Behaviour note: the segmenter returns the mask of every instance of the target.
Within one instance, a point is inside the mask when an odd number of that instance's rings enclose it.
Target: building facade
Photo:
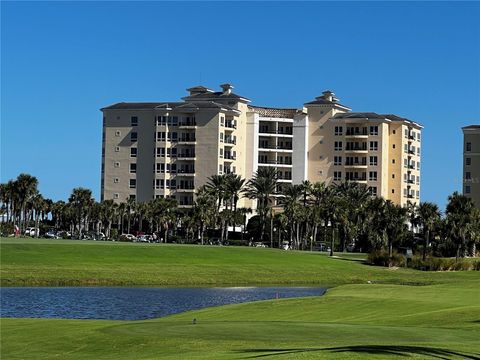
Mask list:
[[[468,197],[472,198],[477,208],[480,208],[480,125],[471,125],[462,128],[464,136],[463,159],[463,194]]]
[[[192,207],[196,189],[207,183],[209,177],[216,174],[235,173],[249,180],[260,167],[273,167],[277,170],[280,188],[284,184],[298,184],[305,180],[330,183],[348,180],[365,183],[373,193],[403,205],[408,201],[420,202],[420,158],[421,124],[393,115],[351,112],[350,108],[339,103],[332,92],[328,91],[300,108],[272,108],[249,105],[250,100],[234,93],[232,85],[222,84],[219,93],[200,85],[186,90],[190,92],[181,102],[119,103],[103,108],[102,179],[102,199],[112,199],[118,202],[134,197],[139,203],[159,197],[174,197],[181,207]],[[242,199],[238,206],[253,207],[252,200]]]

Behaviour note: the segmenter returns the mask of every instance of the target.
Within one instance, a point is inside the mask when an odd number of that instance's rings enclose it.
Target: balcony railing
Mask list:
[[[179,121],[178,126],[195,126],[197,125],[195,121],[189,121],[187,122],[180,122]]]
[[[224,159],[231,160],[236,160],[236,156],[232,155],[229,155],[225,154]]]
[[[365,128],[357,130],[347,128],[346,132],[346,136],[364,136],[368,135],[368,133],[367,128]]]
[[[224,127],[232,129],[236,129],[237,128],[236,123],[232,122],[225,122],[225,123]]]
[[[292,161],[288,161],[282,160],[284,161],[274,160],[265,160],[259,159],[258,163],[261,164],[266,164],[283,165],[292,165]]]
[[[286,145],[280,146],[264,144],[261,144],[259,147],[259,148],[264,149],[271,149],[288,150],[292,150],[292,145]]]
[[[181,168],[177,170],[177,173],[180,174],[194,174],[195,172],[195,170],[193,169],[183,169]]]
[[[225,137],[224,143],[229,144],[236,144],[236,139],[226,138]]]
[[[358,145],[352,145],[348,143],[346,145],[346,150],[349,151],[367,151],[367,147],[366,143],[363,145],[362,146]]]
[[[270,130],[266,130],[262,129],[258,132],[261,134],[271,134],[288,135],[293,135],[293,131],[292,130],[288,131],[284,131]]]
[[[195,158],[195,154],[193,153],[180,153],[176,155],[178,156],[176,157],[181,158]]]
[[[365,158],[361,160],[363,161],[351,161],[351,160],[347,158],[346,161],[345,165],[348,166],[366,166],[367,164],[367,159]]]

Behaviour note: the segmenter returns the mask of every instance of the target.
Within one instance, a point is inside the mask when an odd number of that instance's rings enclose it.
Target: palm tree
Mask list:
[[[194,206],[194,216],[200,225],[198,226],[201,243],[204,246],[204,235],[207,225],[215,218],[216,210],[216,198],[213,193],[209,191],[209,189],[205,186],[201,186],[197,191],[196,198]]]
[[[41,194],[37,192],[32,198],[31,201],[32,207],[35,213],[35,235],[33,236],[38,237],[39,235],[39,228],[40,216],[41,214],[44,210],[46,206],[45,200]]]
[[[23,173],[19,175],[14,183],[14,190],[18,196],[20,216],[23,216],[23,223],[20,221],[20,225],[22,232],[26,227],[27,218],[26,213],[26,206],[28,201],[33,195],[37,193],[38,182],[37,178],[32,176],[28,174]]]
[[[312,185],[310,190],[310,194],[309,205],[311,208],[312,233],[312,237],[310,247],[310,251],[313,251],[313,244],[316,243],[317,234],[318,230],[318,226],[320,226],[323,216],[323,207],[327,200],[327,195],[329,195],[329,192],[324,182],[317,182]]]
[[[259,168],[257,172],[254,174],[253,178],[249,180],[246,186],[245,193],[248,198],[257,201],[257,211],[259,214],[261,221],[261,240],[264,240],[266,220],[269,213],[270,213],[272,202],[272,197],[276,192],[278,175],[277,177],[277,172],[274,168],[268,167],[266,168]],[[273,247],[273,239],[271,239],[271,244]]]
[[[116,210],[117,206],[113,200],[104,200],[101,204],[101,209],[102,220],[106,225],[106,238],[110,239],[111,237],[111,227],[114,220],[116,216]]]
[[[282,190],[280,199],[280,203],[283,207],[284,213],[288,220],[290,236],[290,243],[294,246],[295,250],[299,248],[300,237],[299,230],[300,223],[299,221],[300,213],[300,209],[301,205],[299,201],[302,196],[303,189],[302,185],[295,185],[287,184]]]
[[[126,206],[127,224],[127,233],[130,234],[131,224],[131,219],[136,210],[136,201],[135,199],[130,197],[130,198],[127,199]]]
[[[441,214],[439,209],[437,205],[429,202],[421,202],[417,209],[416,223],[418,223],[422,229],[424,242],[422,256],[423,260],[427,259],[426,258],[426,250],[430,243],[430,236],[436,225],[440,219]]]
[[[69,202],[72,206],[75,211],[78,222],[79,238],[82,239],[82,230],[83,229],[88,230],[87,225],[89,209],[93,202],[92,194],[91,190],[79,187],[72,190],[72,193],[69,198]],[[84,224],[82,229],[82,221],[82,219]]]
[[[362,229],[366,215],[365,210],[371,195],[367,186],[360,183],[347,181],[334,186],[337,194],[346,201],[344,201],[345,206],[346,204],[343,225],[344,234],[342,242],[342,251],[346,251],[346,243],[350,244],[357,240],[358,236]]]
[[[472,221],[474,205],[472,199],[458,193],[459,192],[455,192],[448,197],[448,203],[446,209],[446,217],[447,215],[446,223],[450,234],[451,234],[456,245],[456,259],[465,256],[466,248],[466,241],[468,233],[468,226]]]
[[[216,217],[217,217],[220,211],[222,204],[225,199],[225,187],[226,177],[223,175],[212,175],[207,179],[208,181],[206,185],[205,189],[207,189],[215,196],[217,201],[216,212]]]

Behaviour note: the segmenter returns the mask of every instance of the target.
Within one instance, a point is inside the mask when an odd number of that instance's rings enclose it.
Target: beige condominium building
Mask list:
[[[463,194],[468,197],[472,198],[477,208],[480,208],[480,125],[471,125],[462,128],[464,136],[463,159]]]
[[[364,183],[376,194],[399,204],[420,201],[420,146],[422,126],[410,120],[393,115],[351,112],[350,108],[340,104],[333,93],[328,91],[300,108],[275,108],[250,105],[247,98],[233,93],[231,84],[222,84],[219,93],[200,85],[186,90],[190,92],[181,102],[119,103],[101,109],[103,113],[102,180],[102,199],[113,199],[120,202],[132,197],[141,202],[160,197],[174,197],[182,208],[193,205],[195,189],[207,182],[208,177],[215,174],[235,173],[249,180],[260,167],[275,167],[279,177],[279,188],[288,183],[298,184],[305,180],[333,183],[346,180]],[[241,199],[240,206],[254,206],[249,199]]]

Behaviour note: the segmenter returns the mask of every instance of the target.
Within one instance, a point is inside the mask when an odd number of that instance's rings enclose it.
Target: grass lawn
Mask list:
[[[148,321],[107,321],[20,319],[2,319],[2,358],[15,359],[247,359],[257,358],[278,359],[467,359],[480,359],[480,281],[476,279],[468,282],[425,286],[409,286],[374,284],[345,285],[332,289],[323,297],[266,301],[204,309]],[[194,317],[198,320],[196,325],[191,324]]]
[[[365,265],[357,259],[365,256],[350,255],[346,258],[330,258],[324,253],[296,252],[262,248],[143,244],[84,241],[33,239],[4,239],[0,239],[1,265],[0,273],[2,286],[67,286],[90,285],[127,285],[189,286],[268,285],[318,285],[328,287],[345,284],[373,282],[378,283],[403,284],[431,284],[441,282],[455,282],[477,278],[479,273],[471,272],[439,273],[433,272],[421,272],[409,269],[401,269],[393,270]]]
[[[257,248],[138,244],[62,240],[0,239],[2,286],[33,285],[160,285],[180,286],[263,285],[298,285],[313,284],[331,287],[324,297],[264,301],[204,309],[148,321],[111,321],[32,319],[1,319],[1,359],[252,359],[257,358],[282,359],[480,359],[480,275],[479,271],[459,272],[424,272],[408,269],[393,270],[365,265],[360,260],[363,255],[332,258],[320,253],[296,252]],[[197,324],[192,324],[192,318],[197,318]]]

